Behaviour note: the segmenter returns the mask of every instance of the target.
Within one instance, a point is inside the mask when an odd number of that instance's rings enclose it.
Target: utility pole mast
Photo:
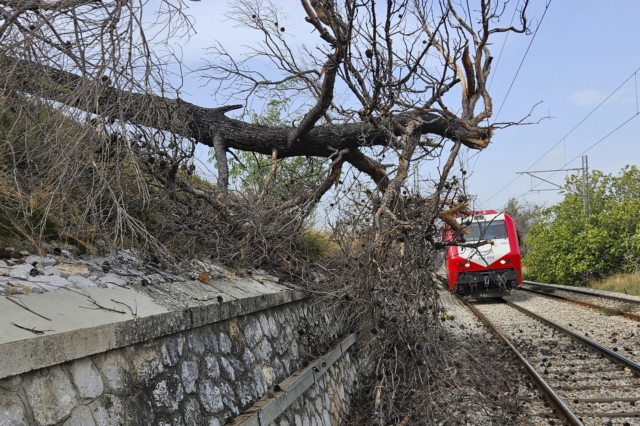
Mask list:
[[[517,174],[525,174],[531,176],[532,179],[530,192],[551,191],[557,191],[563,189],[562,186],[555,183],[549,180],[550,176],[546,178],[537,175],[551,172],[553,174],[563,171],[581,171],[583,187],[583,207],[585,216],[590,216],[590,210],[589,182],[588,173],[588,158],[585,154],[582,158],[582,168],[573,168],[549,170],[517,172]],[[539,188],[533,183],[535,179],[539,180],[538,185],[544,182],[552,187]]]
[[[588,166],[588,158],[585,154],[582,158],[582,164],[583,186],[583,196],[584,212],[585,216],[590,216],[590,200],[589,189]]]

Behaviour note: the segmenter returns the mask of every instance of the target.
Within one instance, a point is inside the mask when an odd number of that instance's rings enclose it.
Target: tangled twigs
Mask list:
[[[89,301],[93,306],[94,304],[95,308],[80,306],[81,308],[95,310],[99,310],[99,309],[117,313],[121,314],[125,314],[126,312],[112,308],[109,308],[102,305],[98,303],[95,299],[91,298],[88,298],[87,301]]]

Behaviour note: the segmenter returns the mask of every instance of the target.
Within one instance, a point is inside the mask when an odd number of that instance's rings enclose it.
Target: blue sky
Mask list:
[[[477,206],[484,208],[501,208],[511,196],[538,203],[552,204],[562,199],[555,191],[531,193],[532,179],[515,174],[522,171],[580,167],[580,154],[626,121],[630,121],[587,152],[590,168],[616,174],[625,164],[640,164],[638,102],[635,71],[640,68],[640,0],[616,0],[606,3],[594,0],[572,1],[552,0],[518,75],[513,79],[533,37],[512,34],[507,37],[499,63],[497,59],[505,38],[495,37],[492,52],[494,58],[491,92],[494,103],[494,119],[504,101],[497,121],[517,121],[526,115],[536,103],[540,102],[529,121],[535,122],[546,116],[552,117],[537,124],[513,127],[497,131],[489,148],[477,155],[475,151],[462,152],[462,166],[470,172],[468,183],[470,193],[477,196]],[[257,40],[254,32],[234,27],[233,23],[224,17],[227,2],[216,0],[212,2],[188,3],[197,33],[188,41],[180,41],[185,63],[195,68],[206,55],[205,48],[219,40],[233,55],[238,55]],[[288,15],[284,23],[288,34],[297,41],[317,43],[317,36],[311,33],[298,0],[274,0]],[[199,87],[200,83],[194,80],[186,80],[187,100],[209,107],[219,106],[211,96],[212,89]],[[533,0],[531,12],[534,28],[541,22],[545,1]],[[563,138],[600,103],[631,76],[626,83],[568,136]],[[561,184],[565,173],[539,175]],[[513,82],[513,86],[505,101],[508,89]]]
[[[473,167],[473,174],[470,180],[470,191],[477,194],[482,208],[502,207],[511,196],[534,202],[552,204],[562,199],[555,191],[528,193],[532,186],[531,178],[522,176],[499,193],[502,188],[518,176],[517,171],[581,167],[580,154],[629,119],[628,123],[587,152],[590,168],[616,174],[625,164],[640,164],[640,150],[638,146],[640,129],[637,105],[636,77],[640,80],[640,75],[634,76],[595,112],[545,156],[536,163],[538,159],[562,139],[609,95],[640,67],[640,1],[618,0],[606,3],[598,1],[562,2],[553,0],[500,114],[498,120],[515,120],[526,114],[531,105],[542,102],[534,112],[534,119],[548,115],[553,117],[536,125],[515,127],[497,132],[490,147],[469,162]],[[491,88],[496,106],[502,103],[531,38],[510,35],[508,39]],[[558,173],[549,179],[560,184],[566,173]],[[577,161],[564,164],[577,156]],[[539,185],[541,189],[552,187]]]

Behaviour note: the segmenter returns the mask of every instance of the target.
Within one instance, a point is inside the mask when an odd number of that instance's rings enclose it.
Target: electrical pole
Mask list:
[[[588,158],[585,154],[582,158],[582,164],[583,186],[583,202],[584,213],[587,218],[590,214],[590,193],[589,189],[588,166]]]
[[[590,215],[590,198],[588,170],[588,158],[585,154],[582,158],[582,168],[555,169],[551,170],[517,172],[517,174],[524,174],[529,175],[532,179],[530,192],[551,191],[563,190],[563,187],[549,180],[536,175],[536,174],[549,173],[555,173],[563,171],[581,171],[582,175],[582,182],[583,186],[582,190],[583,206],[583,210],[586,217]],[[556,188],[538,188],[533,182],[534,178],[538,180]]]

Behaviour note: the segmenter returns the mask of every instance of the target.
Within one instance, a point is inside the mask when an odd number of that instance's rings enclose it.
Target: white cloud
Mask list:
[[[569,95],[569,99],[574,105],[579,106],[594,106],[598,104],[607,96],[598,90],[594,89],[583,89],[574,92]]]
[[[635,103],[636,97],[635,89],[632,85],[634,80],[629,81],[625,87],[618,88],[614,93],[608,95],[596,89],[584,89],[573,92],[569,95],[569,99],[575,106],[595,106],[599,104],[609,96],[611,96],[607,100],[607,104],[612,104],[625,105]]]

